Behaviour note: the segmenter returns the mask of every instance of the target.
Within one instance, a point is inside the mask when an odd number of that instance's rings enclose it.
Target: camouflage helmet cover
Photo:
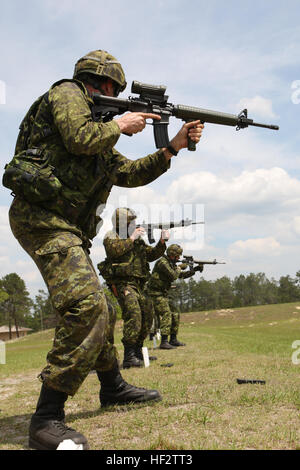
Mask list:
[[[171,244],[167,249],[167,256],[181,256],[183,252],[182,248],[177,244]]]
[[[110,78],[118,84],[120,88],[120,91],[124,91],[127,85],[124,72],[122,67],[118,60],[107,52],[102,50],[97,50],[89,53],[83,57],[78,60],[75,67],[73,78],[77,78],[82,73],[89,73],[95,75],[99,77],[103,77]]]
[[[136,214],[132,209],[124,207],[120,207],[122,208],[117,208],[114,212],[112,218],[112,222],[115,227],[128,226],[133,220],[137,218]]]

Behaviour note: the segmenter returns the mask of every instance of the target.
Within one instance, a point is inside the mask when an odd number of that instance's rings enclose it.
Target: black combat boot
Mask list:
[[[66,393],[61,392],[48,388],[43,383],[36,410],[31,419],[29,430],[29,447],[38,450],[56,450],[60,443],[68,439],[73,441],[77,445],[82,444],[83,450],[88,450],[89,448],[88,443],[85,437],[71,428],[66,426],[64,422],[65,415],[64,412],[64,404],[68,397]]]
[[[120,372],[118,364],[116,364],[112,370],[104,372],[96,371],[101,384],[100,395],[100,400],[101,406],[120,405],[131,403],[140,403],[152,400],[158,401],[163,399],[157,390],[150,390],[133,386],[125,382]]]
[[[172,349],[176,349],[176,346],[171,345],[168,341],[168,335],[162,335],[161,339],[161,343],[159,347],[161,349],[165,349],[167,350]]]
[[[136,357],[145,363],[144,362],[144,360],[142,350],[143,344],[139,344],[139,342],[135,347]],[[157,357],[155,356],[149,356],[149,361],[153,361],[157,360]]]
[[[181,346],[185,346],[186,344],[179,341],[178,340],[176,335],[175,334],[171,334],[169,343],[174,346],[176,347]]]
[[[124,353],[123,368],[139,367],[143,367],[144,366],[144,362],[136,356],[136,353],[135,346],[127,345],[124,344]]]

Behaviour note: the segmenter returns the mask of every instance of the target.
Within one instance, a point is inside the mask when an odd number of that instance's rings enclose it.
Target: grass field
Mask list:
[[[134,385],[158,389],[163,396],[163,401],[147,405],[132,405],[99,409],[99,383],[95,374],[90,374],[75,397],[68,400],[66,406],[67,424],[86,435],[93,450],[143,449],[158,450],[229,449],[300,449],[300,365],[292,364],[293,342],[300,339],[300,303],[285,304],[182,314],[179,339],[186,342],[186,346],[170,351],[156,350],[155,354],[158,358],[149,368],[122,371],[125,380]],[[0,450],[27,449],[27,434],[30,417],[34,410],[41,385],[36,378],[45,363],[45,357],[51,345],[54,330],[47,330],[6,344],[6,365],[0,365]],[[237,385],[236,378],[266,380],[266,385],[251,384]],[[120,341],[122,324],[118,322],[116,329],[116,343],[122,360],[123,354]],[[173,367],[161,367],[167,363],[173,363]],[[151,348],[153,344],[148,341],[146,345]]]

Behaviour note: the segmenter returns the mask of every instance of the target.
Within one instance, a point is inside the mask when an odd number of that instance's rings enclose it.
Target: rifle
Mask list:
[[[183,259],[179,261],[182,263],[185,263],[189,265],[192,270],[194,264],[199,264],[197,265],[202,266],[208,264],[212,265],[221,264],[227,264],[224,262],[217,262],[216,259],[212,261],[204,261],[196,260],[192,257],[194,256],[183,255]]]
[[[248,117],[248,112],[246,108],[237,115],[231,114],[183,105],[174,105],[168,102],[168,96],[165,95],[166,87],[162,85],[155,85],[142,83],[137,81],[132,82],[131,92],[140,95],[136,98],[131,96],[127,99],[105,96],[99,93],[93,93],[92,98],[94,102],[92,109],[92,116],[95,121],[102,119],[103,123],[111,120],[116,116],[128,111],[135,112],[155,113],[161,116],[161,120],[153,120],[154,136],[156,148],[164,148],[169,145],[168,128],[170,116],[173,116],[186,122],[191,122],[199,119],[203,123],[210,123],[231,126],[235,126],[237,130],[251,126],[259,127],[278,130],[280,126],[257,123]],[[192,151],[196,151],[196,144],[190,139],[188,139],[188,150]]]
[[[148,224],[144,222],[142,224],[138,224],[137,223],[136,228],[142,227],[143,228],[147,231],[147,235],[149,243],[152,244],[156,241],[155,240],[153,234],[153,230],[156,229],[163,230],[167,230],[178,227],[186,227],[191,225],[200,224],[204,224],[204,222],[194,222],[187,218],[178,222],[172,221],[168,223],[150,223]]]

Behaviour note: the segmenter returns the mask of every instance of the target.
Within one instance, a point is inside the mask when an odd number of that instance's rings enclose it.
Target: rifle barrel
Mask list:
[[[251,124],[251,125],[257,127],[266,128],[274,130],[279,130],[279,126],[275,125],[271,125],[259,123],[254,122],[252,123]]]

